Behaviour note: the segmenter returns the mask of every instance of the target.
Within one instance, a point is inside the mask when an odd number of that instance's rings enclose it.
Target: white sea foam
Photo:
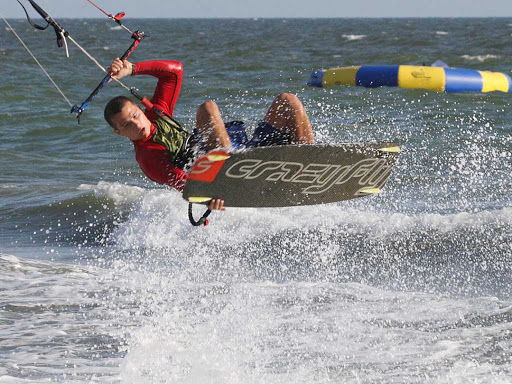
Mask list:
[[[120,26],[113,26],[115,27],[111,27],[110,30],[116,31],[118,30],[122,30],[122,27]]]
[[[436,31],[436,34],[439,35],[447,35],[450,33],[443,31]]]
[[[96,197],[109,199],[120,205],[130,204],[136,201],[145,193],[145,189],[135,186],[126,185],[118,183],[112,183],[101,181],[97,185],[81,184],[78,188],[78,190],[85,191],[93,191]]]
[[[9,254],[0,253],[0,269],[4,275],[9,272],[20,272],[25,275],[34,274],[34,275],[49,274],[55,274],[64,271],[69,274],[86,276],[85,270],[65,264],[61,264],[53,262],[35,260],[23,259],[19,258],[16,256]]]
[[[98,298],[102,293],[102,287],[98,285],[96,272],[93,268],[77,266],[49,261],[22,259],[13,255],[0,253],[0,316],[4,319],[16,319],[0,322],[0,333],[4,336],[1,341],[3,349],[14,351],[2,357],[2,367],[9,367],[8,371],[0,369],[0,383],[35,383],[61,381],[70,382],[70,376],[82,377],[84,382],[89,382],[86,377],[112,374],[112,370],[106,370],[100,366],[94,367],[89,364],[96,348],[101,344],[101,339],[115,341],[108,333],[115,332],[105,314],[110,310]],[[74,367],[73,372],[65,372],[68,367]],[[112,345],[100,348],[111,349]],[[25,375],[28,370],[31,375]]]
[[[376,226],[376,233],[380,235],[390,235],[403,230],[423,230],[421,229],[435,230],[446,233],[463,228],[480,227],[492,223],[512,224],[512,207],[508,207],[500,210],[487,211],[483,211],[475,213],[465,212],[450,214],[422,214],[414,216],[398,213],[387,215],[378,215],[374,216],[374,223]],[[383,220],[390,221],[384,226],[379,226],[378,222]]]
[[[493,59],[498,59],[502,56],[490,54],[485,54],[487,55],[477,55],[473,56],[469,55],[462,55],[461,57],[466,60],[471,61],[477,61],[482,62]]]
[[[377,382],[390,375],[396,379],[398,374],[405,382],[411,382],[418,369],[430,372],[428,377],[441,379],[449,372],[453,382],[477,378],[487,370],[475,367],[468,376],[464,367],[474,357],[485,353],[488,337],[499,331],[500,325],[471,326],[472,316],[506,316],[508,309],[494,299],[463,300],[426,294],[390,292],[358,284],[305,283],[301,282],[280,283],[262,282],[227,284],[198,284],[173,281],[167,276],[150,273],[131,280],[128,284],[133,292],[146,292],[140,303],[141,307],[160,302],[159,310],[140,327],[131,330],[131,345],[121,367],[122,382],[140,382],[151,378],[151,382],[226,383],[262,383],[275,382],[298,383],[359,382],[362,377],[369,382]],[[452,361],[461,362],[460,370],[452,366]],[[396,373],[396,363],[400,361],[400,371]],[[362,369],[377,365],[378,369]]]
[[[363,39],[367,37],[367,35],[363,35],[347,34],[343,34],[340,36],[350,41],[355,41]]]
[[[372,208],[372,199],[368,198],[368,209],[352,208],[334,204],[314,206],[279,208],[229,208],[224,212],[213,212],[210,216],[211,225],[199,229],[191,226],[187,217],[187,203],[177,191],[163,189],[146,190],[142,188],[113,183],[100,183],[96,186],[82,186],[81,189],[94,190],[97,196],[111,199],[118,204],[132,204],[132,210],[128,221],[120,225],[114,237],[121,247],[134,248],[174,248],[185,249],[193,242],[223,241],[228,234],[230,243],[250,242],[268,234],[288,230],[301,232],[314,229],[333,228],[342,225],[350,232],[368,234],[375,237],[390,236],[403,231],[434,230],[443,233],[476,226],[480,227],[492,223],[512,224],[512,207],[507,207],[500,210],[446,214],[425,213],[416,215],[410,215],[399,212],[380,212]],[[197,218],[204,212],[204,206],[194,206],[194,213]],[[374,197],[376,203],[380,197]]]
[[[5,254],[0,253],[0,261],[3,262],[9,263],[13,265],[20,265],[21,261],[20,259],[13,255]]]

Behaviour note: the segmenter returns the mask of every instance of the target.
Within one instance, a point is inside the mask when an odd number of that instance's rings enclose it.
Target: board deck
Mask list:
[[[396,143],[368,143],[292,145],[253,148],[231,153],[220,151],[210,152],[199,158],[190,173],[183,195],[186,200],[193,203],[206,203],[215,198],[224,199],[226,207],[278,207],[323,204],[336,202],[379,193],[388,179],[401,149]]]

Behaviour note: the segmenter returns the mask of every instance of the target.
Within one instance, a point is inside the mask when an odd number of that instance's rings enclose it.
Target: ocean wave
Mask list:
[[[26,259],[21,259],[16,256],[9,254],[0,253],[0,270],[4,278],[6,274],[14,272],[24,275],[34,275],[32,274],[40,275],[42,274],[47,275],[70,274],[86,276],[89,274],[86,271],[76,266],[65,264],[47,261],[32,260]]]
[[[379,211],[371,204],[378,204],[379,199],[367,199],[365,204],[335,204],[300,207],[276,208],[229,208],[224,212],[213,212],[210,217],[211,224],[207,227],[196,228],[191,226],[187,218],[187,203],[178,192],[162,189],[145,191],[144,195],[134,204],[128,220],[119,226],[114,236],[117,243],[130,248],[188,247],[190,241],[210,242],[215,241],[224,241],[228,236],[230,244],[255,241],[269,233],[292,232],[296,233],[342,227],[348,232],[362,234],[376,238],[389,237],[406,232],[436,231],[441,234],[455,233],[469,229],[480,228],[484,231],[488,225],[496,225],[500,227],[512,225],[512,207],[507,207],[500,210],[492,210],[476,212],[461,212],[450,214],[422,213],[418,214],[409,214],[398,212]],[[199,216],[205,209],[201,206],[194,206],[195,215]]]
[[[367,35],[363,35],[347,34],[342,34],[341,37],[346,39],[349,41],[354,41],[361,40],[367,37]]]
[[[485,54],[487,55],[477,55],[473,56],[467,55],[462,55],[461,58],[462,58],[469,61],[475,61],[482,62],[493,59],[498,59],[502,57],[498,55],[489,54]]]
[[[447,35],[450,33],[443,31],[436,31],[436,35]]]
[[[446,237],[461,237],[466,230],[486,233],[489,227],[502,229],[512,225],[512,207],[474,212],[465,211],[446,214],[425,212],[421,213],[407,213],[388,208],[394,206],[385,192],[380,197],[364,198],[336,204],[298,207],[272,208],[229,208],[224,212],[211,212],[209,226],[197,228],[190,225],[187,214],[188,204],[179,192],[165,188],[145,189],[137,186],[102,181],[95,185],[81,184],[77,190],[90,193],[46,206],[26,210],[24,214],[32,216],[31,225],[23,224],[19,228],[34,236],[72,243],[103,244],[108,243],[122,249],[146,249],[175,248],[185,250],[193,243],[223,242],[228,238],[230,244],[253,243],[270,234],[282,234],[287,237],[292,233],[298,236],[317,231],[337,232],[377,239],[403,238],[406,234],[433,232]],[[205,211],[205,206],[193,205],[194,217],[200,216]]]
[[[100,181],[97,185],[81,184],[78,188],[79,191],[93,191],[95,196],[98,198],[106,198],[118,205],[124,205],[133,203],[142,197],[146,190],[140,187],[122,184],[116,182],[112,183],[110,182]]]
[[[17,242],[42,243],[58,252],[58,247],[70,245],[76,246],[105,244],[108,240],[109,235],[119,223],[125,221],[132,209],[132,205],[139,200],[145,190],[139,187],[123,185],[119,183],[100,182],[96,185],[81,184],[75,191],[60,195],[61,199],[50,203],[45,199],[40,199],[35,205],[9,211],[11,227],[3,233],[8,238],[21,238]],[[4,194],[10,190],[4,190]],[[25,220],[28,216],[31,220]]]

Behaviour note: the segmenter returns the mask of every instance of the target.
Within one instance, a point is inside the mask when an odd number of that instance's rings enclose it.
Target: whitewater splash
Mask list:
[[[506,261],[512,250],[505,231],[503,240],[485,238],[482,232],[492,228],[511,228],[512,207],[490,211],[411,215],[377,209],[376,197],[356,204],[274,209],[231,209],[214,215],[210,227],[192,228],[185,217],[186,203],[179,193],[162,189],[133,191],[133,187],[104,183],[95,187],[95,194],[133,205],[130,217],[114,232],[115,244],[111,250],[111,272],[102,281],[121,285],[128,294],[127,300],[138,304],[133,310],[140,325],[130,330],[126,338],[128,346],[118,377],[123,383],[160,382],[264,383],[279,380],[288,383],[377,381],[392,374],[390,370],[399,363],[401,377],[407,377],[409,382],[449,380],[456,383],[492,376],[497,384],[511,372],[506,353],[501,361],[503,368],[497,372],[492,358],[499,348],[512,347],[512,338],[505,336],[490,344],[487,337],[508,329],[512,313],[512,302],[489,295],[480,298],[451,296],[448,292],[486,291],[477,280],[482,277],[499,286],[500,279],[492,280],[491,275],[508,276]],[[481,249],[472,255],[464,244]],[[466,237],[477,231],[474,243]],[[418,369],[422,372],[421,378],[415,376]],[[507,292],[502,285],[496,291]]]
[[[190,228],[185,214],[188,204],[177,191],[165,189],[148,189],[116,183],[100,182],[96,185],[81,185],[78,190],[93,191],[97,198],[107,198],[119,206],[133,206],[129,221],[122,226],[129,227],[131,232],[137,232],[147,239],[152,237],[150,233],[160,227],[164,230],[171,230],[178,227],[180,231],[188,228],[192,232],[222,232],[235,228],[239,229],[230,235],[230,240],[254,238],[270,231],[275,233],[281,229],[302,229],[306,231],[321,227],[334,227],[342,225],[358,228],[365,233],[370,233],[376,237],[384,237],[408,230],[433,230],[445,233],[462,229],[480,227],[495,223],[506,226],[512,224],[512,207],[487,211],[461,212],[450,214],[426,213],[413,215],[372,208],[372,202],[380,205],[389,198],[385,190],[380,196],[359,199],[355,202],[301,207],[253,209],[229,208],[224,212],[213,212],[214,218],[212,226],[199,229]],[[162,237],[163,233],[158,230],[154,237]],[[156,226],[146,226],[146,223],[160,223]]]
[[[512,207],[494,210],[474,212],[461,212],[450,214],[428,213],[413,215],[372,208],[371,202],[380,203],[385,199],[386,191],[380,196],[363,198],[356,202],[302,207],[256,209],[229,208],[224,212],[214,212],[211,226],[199,229],[190,227],[186,215],[188,203],[181,198],[181,194],[175,191],[164,189],[148,189],[116,183],[100,182],[96,186],[88,185],[80,185],[79,190],[92,190],[96,197],[109,199],[119,206],[133,206],[129,221],[123,224],[117,236],[125,236],[127,232],[138,234],[147,241],[146,245],[154,244],[150,239],[158,239],[158,244],[165,245],[165,232],[171,238],[178,234],[171,231],[196,233],[204,231],[210,236],[220,232],[219,238],[230,230],[230,241],[249,241],[269,232],[278,232],[283,229],[308,231],[324,227],[336,227],[341,225],[357,229],[364,233],[368,233],[375,237],[389,237],[404,231],[424,230],[446,233],[468,228],[483,227],[495,223],[505,226],[512,225]],[[123,237],[123,242],[129,241]],[[359,206],[365,206],[364,210]]]

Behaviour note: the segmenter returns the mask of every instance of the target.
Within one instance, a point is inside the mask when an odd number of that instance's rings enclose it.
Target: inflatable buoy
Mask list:
[[[307,84],[312,86],[327,87],[336,85],[361,86],[372,88],[384,86],[397,86],[408,89],[426,89],[441,92],[489,92],[493,91],[510,92],[512,87],[512,80],[508,75],[498,72],[481,71],[466,69],[423,66],[393,65],[391,66],[354,66],[317,70],[312,73]]]

